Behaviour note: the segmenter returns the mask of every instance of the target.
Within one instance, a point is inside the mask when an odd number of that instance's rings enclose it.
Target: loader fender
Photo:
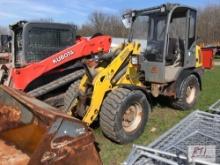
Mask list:
[[[180,88],[181,89],[182,82],[188,77],[188,76],[192,74],[196,76],[198,79],[200,87],[200,90],[202,90],[202,83],[201,76],[203,75],[204,71],[204,69],[202,68],[191,68],[189,69],[185,69],[182,71],[181,72],[179,75],[175,84],[176,84],[175,88],[176,92],[176,98],[180,98],[181,92]]]
[[[152,97],[151,93],[147,91],[147,89],[143,87],[130,84],[118,84],[117,86],[121,88],[125,88],[131,90],[139,90],[143,92],[148,100],[150,104],[151,107],[152,103],[151,105],[152,101]]]

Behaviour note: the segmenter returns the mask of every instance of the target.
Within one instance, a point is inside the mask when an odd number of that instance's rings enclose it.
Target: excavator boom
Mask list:
[[[41,61],[34,63],[22,68],[13,68],[11,71],[11,81],[13,85],[12,86],[13,88],[18,89],[24,91],[27,86],[33,81],[43,75],[67,63],[87,56],[102,53],[106,53],[109,51],[111,43],[111,37],[109,36],[97,36],[97,37],[90,39],[85,39],[80,41],[72,46],[69,47]]]

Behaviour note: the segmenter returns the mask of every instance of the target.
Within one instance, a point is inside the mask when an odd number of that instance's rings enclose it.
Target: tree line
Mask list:
[[[89,15],[88,20],[87,22],[79,27],[78,28],[78,34],[84,36],[90,36],[97,33],[101,33],[110,35],[116,37],[125,37],[127,33],[127,31],[124,27],[121,20],[120,16],[116,15],[113,15],[105,13],[99,11],[95,11]]]
[[[198,35],[201,41],[206,44],[212,44],[210,43],[220,42],[220,5],[218,4],[214,5],[209,5],[204,8],[200,9],[198,9],[198,13],[197,28]]]
[[[121,20],[121,16],[119,15],[114,15],[101,12],[97,11],[95,11],[89,15],[88,20],[87,22],[80,26],[78,30],[78,34],[84,36],[91,36],[92,34],[99,33],[108,34],[114,37],[127,37],[127,31],[124,27]],[[220,4],[211,4],[199,9],[198,8],[197,19],[197,34],[200,39],[200,42],[207,44],[218,42],[220,42]]]
[[[92,36],[93,34],[100,33],[106,34],[110,35],[114,37],[123,37],[123,38],[127,37],[128,30],[124,28],[124,27],[121,20],[121,16],[119,15],[114,14],[110,14],[98,11],[94,11],[94,12],[90,14],[87,20],[87,22],[79,26],[78,27],[78,35],[85,36]],[[220,41],[220,4],[212,4],[198,9],[197,26],[197,32],[201,42],[205,43],[206,44]],[[8,32],[7,28],[0,26],[0,34],[4,34]],[[53,22],[53,18],[49,18],[47,19],[41,19],[41,21],[45,22],[45,20],[50,21],[48,22]]]

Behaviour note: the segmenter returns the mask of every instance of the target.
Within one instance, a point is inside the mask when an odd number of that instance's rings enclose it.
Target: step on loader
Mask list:
[[[71,85],[66,93],[64,101],[65,105],[65,111],[79,117],[86,123],[90,125],[98,119],[102,130],[105,136],[118,143],[127,143],[131,142],[140,136],[143,132],[148,119],[149,113],[151,110],[151,105],[150,101],[152,97],[166,96],[173,107],[184,110],[192,108],[195,104],[198,98],[200,90],[202,89],[201,78],[204,71],[201,64],[201,58],[200,49],[196,44],[196,17],[197,13],[195,9],[185,6],[177,4],[166,4],[161,6],[138,10],[134,10],[127,12],[122,16],[124,25],[130,30],[127,44],[124,43],[114,51],[104,56],[98,56],[93,60],[98,61],[98,67],[91,67],[85,63],[85,74],[81,81],[76,81]],[[134,40],[137,39],[147,40],[147,45],[142,45]]]
[[[12,52],[11,54],[12,62],[0,66],[0,83],[25,92],[56,107],[63,106],[63,96],[70,84],[76,80],[81,78],[84,72],[81,63],[82,59],[86,58],[90,58],[95,55],[100,55],[109,52],[111,41],[111,37],[106,35],[95,35],[90,38],[76,36],[76,26],[67,24],[56,23],[36,22],[19,21],[18,23],[10,26],[12,33]]]
[[[50,164],[57,165],[69,164],[67,165],[77,165],[81,164],[86,165],[101,165],[102,163],[96,148],[92,131],[83,123],[79,120],[61,112],[57,109],[20,91],[4,86],[0,86],[0,165],[46,165]]]

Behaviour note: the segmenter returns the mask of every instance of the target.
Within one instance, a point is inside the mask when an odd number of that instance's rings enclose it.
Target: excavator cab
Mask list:
[[[16,24],[9,26],[13,33],[12,50],[12,56],[14,67],[23,67],[31,63],[37,62],[42,60],[74,44],[76,37],[76,26],[72,25],[57,23],[35,22],[20,21]]]
[[[161,83],[165,83],[172,82],[176,80],[180,72],[185,68],[190,68],[195,67],[198,60],[196,54],[196,17],[197,13],[195,9],[177,4],[166,4],[161,6],[140,10],[135,10],[127,13],[123,15],[123,22],[129,27],[128,23],[130,22],[130,26],[132,30],[132,34],[130,36],[130,40],[137,37],[141,36],[143,40],[147,40],[147,45],[141,45],[146,48],[142,50],[142,55],[140,59],[140,65],[141,69],[139,69],[145,73],[145,80],[149,82]]]

